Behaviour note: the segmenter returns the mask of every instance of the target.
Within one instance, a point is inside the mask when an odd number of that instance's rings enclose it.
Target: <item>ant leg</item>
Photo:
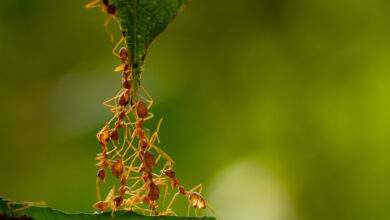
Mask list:
[[[118,98],[120,96],[116,96],[112,98],[103,102],[103,104],[104,106],[109,108],[110,110],[115,109],[118,107],[114,105],[109,104],[111,103],[110,102]]]
[[[120,58],[118,51],[117,53],[116,51],[122,43],[123,42],[125,38],[122,37],[115,46],[112,50],[113,55],[119,58]]]
[[[145,121],[153,118],[154,116],[154,114],[149,112],[149,113],[148,117],[144,118],[143,120]]]
[[[177,216],[177,214],[172,210],[167,210],[165,211],[160,213],[159,215],[164,216]]]
[[[117,151],[117,147],[115,145],[114,148],[111,150],[105,153],[108,155],[109,155],[115,151]],[[110,158],[112,159],[117,155],[115,155]]]
[[[133,169],[133,164],[137,158],[136,154],[138,153],[136,152],[132,155],[134,155],[134,157],[132,161],[129,166],[129,169],[127,173],[126,178],[129,178],[130,174]]]
[[[188,201],[187,215],[188,217],[190,214],[190,207],[191,203],[192,202]]]
[[[97,201],[101,201],[100,185],[99,179],[100,178],[96,178],[96,193]]]
[[[108,107],[117,107],[115,106],[109,105],[110,102],[119,98],[123,90],[121,88],[116,94],[115,96],[103,102],[103,106],[104,105]]]
[[[126,162],[132,158],[133,156],[133,159],[130,164],[129,167],[133,168],[133,165],[135,161],[137,158],[138,151],[135,152],[130,156],[126,159],[123,161]]]
[[[105,199],[106,202],[111,201],[112,201],[115,195],[115,186],[113,186],[108,193]]]
[[[146,212],[147,213],[151,214],[151,211],[148,209],[142,208],[137,205],[133,205],[133,207],[136,207],[132,209],[137,210],[143,211],[144,216]]]
[[[158,147],[156,145],[152,144],[151,147],[153,147],[156,151],[158,154],[159,154],[165,159],[173,164],[174,164],[174,162],[172,158],[166,153]]]
[[[203,188],[202,184],[198,184],[198,185],[188,191],[189,192],[193,192],[197,189],[199,189],[199,193],[203,192],[202,191],[202,187]]]
[[[165,205],[166,198],[168,194],[168,184],[164,184],[165,188],[164,191],[164,195],[162,203],[162,206],[166,206]]]
[[[129,127],[125,126],[125,130],[123,140],[122,146],[120,152],[123,150],[127,141],[127,138],[128,128]]]
[[[128,146],[122,155],[125,156],[126,156],[129,149],[132,148],[135,153],[138,151],[132,144],[133,139],[129,142]],[[131,157],[134,155],[132,155],[130,156],[125,160],[127,161]]]
[[[180,193],[178,192],[176,193],[174,194],[176,195],[174,195],[166,209],[166,211],[170,210],[171,207],[173,203],[176,198]]]
[[[115,16],[112,16],[113,19],[117,24],[120,29],[121,26],[119,19]],[[122,37],[124,38],[123,34]]]
[[[160,142],[158,135],[163,119],[161,118],[158,123],[158,124],[156,128],[156,130],[150,138],[150,143],[153,144],[154,144],[154,141],[157,140],[157,143],[161,143]]]
[[[149,102],[148,109],[150,109],[154,102],[152,97],[151,96],[143,86],[142,85],[140,86],[142,90],[146,95],[148,100],[147,101]]]
[[[108,25],[109,25],[112,18],[112,16],[108,16],[104,23],[104,25],[103,25],[106,31],[110,38],[111,42],[114,42],[114,36],[111,30],[110,31]]]
[[[141,180],[142,179],[138,179],[138,180],[134,182],[132,186],[130,186],[130,189],[132,189],[136,187],[137,185]]]
[[[115,158],[117,156],[121,156],[122,158],[126,155],[124,154],[121,155],[121,153],[123,150],[125,146],[127,137],[127,129],[129,128],[125,127],[124,138],[123,143],[120,149],[118,151],[117,148],[114,142],[112,140],[112,144],[114,147],[114,151],[115,149],[116,153],[114,156],[113,155],[111,159]]]
[[[112,156],[111,157],[110,159],[113,160],[118,156],[120,156],[120,152],[118,151],[116,145],[112,150],[107,153],[108,156],[110,154],[114,152],[116,153]]]
[[[221,219],[220,216],[219,216],[215,213],[214,208],[213,209],[209,202],[208,201],[207,207],[206,208],[214,215],[219,219]]]
[[[133,144],[129,144],[129,145],[125,151],[122,155],[122,156],[126,156],[127,153],[131,146],[133,148],[134,152],[133,154],[128,157],[129,158],[124,159],[124,162],[126,162],[131,159],[131,158],[137,154],[137,149],[136,149],[131,145]]]
[[[92,8],[101,7],[101,3],[100,2],[102,1],[98,0],[92,0],[92,1],[86,4],[85,7],[88,9]]]
[[[14,212],[19,212],[24,210],[27,209],[31,208],[33,205],[31,204],[23,204],[23,207],[11,210]]]
[[[158,163],[161,158],[161,155],[158,155],[157,159],[155,161],[155,165]]]
[[[120,66],[115,67],[114,72],[123,72],[124,68],[125,70],[125,65],[127,65],[123,63],[119,65]]]

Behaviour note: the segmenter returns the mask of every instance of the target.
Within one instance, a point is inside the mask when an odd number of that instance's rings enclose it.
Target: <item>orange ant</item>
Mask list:
[[[189,215],[191,205],[194,209],[195,207],[195,213],[197,217],[197,210],[200,209],[205,209],[206,207],[206,201],[201,194],[202,188],[202,184],[200,184],[188,191],[184,191],[186,190],[181,186],[178,187],[178,191],[173,197],[166,209],[166,212],[170,212],[172,210],[170,209],[173,203],[177,196],[181,194],[182,195],[186,196],[188,200],[188,208],[187,215]],[[196,192],[197,189],[199,189],[199,192]]]
[[[165,213],[169,213],[172,212],[171,207],[173,203],[177,196],[181,194],[182,195],[187,197],[188,201],[188,213],[187,213],[189,216],[190,206],[191,206],[195,208],[195,213],[197,216],[197,210],[200,209],[205,209],[206,207],[206,201],[201,194],[202,190],[202,184],[200,184],[188,191],[185,190],[183,186],[180,185],[178,180],[176,177],[175,171],[172,169],[170,164],[169,163],[165,166],[168,167],[163,169],[160,176],[164,175],[171,179],[171,184],[172,188],[177,188],[178,192],[173,196],[169,204],[166,209]],[[199,189],[199,191],[198,192],[195,190]],[[210,206],[208,208],[211,210]]]
[[[113,19],[117,21],[119,23],[116,18],[116,7],[108,2],[110,1],[108,0],[93,0],[84,6],[88,9],[92,8],[101,7],[102,11],[108,14],[109,15],[105,21],[104,24],[105,29],[108,35],[109,35],[112,42],[114,41],[114,36],[112,32],[108,29],[108,25],[109,25],[111,20]]]
[[[94,204],[93,207],[101,212],[106,212],[110,207],[112,210],[116,210],[115,203],[114,204],[115,194],[115,188],[113,187],[109,192],[106,197],[103,201],[99,201]]]

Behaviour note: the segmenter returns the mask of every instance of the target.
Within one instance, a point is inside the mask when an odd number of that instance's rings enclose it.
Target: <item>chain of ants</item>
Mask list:
[[[97,196],[99,201],[93,207],[102,212],[109,210],[115,211],[119,209],[130,210],[137,210],[148,213],[152,215],[177,215],[170,208],[178,195],[182,195],[186,197],[188,201],[188,214],[190,206],[195,207],[195,215],[197,210],[206,208],[206,202],[201,194],[202,188],[201,184],[190,190],[186,190],[179,182],[173,169],[174,162],[169,155],[156,146],[155,141],[159,142],[158,133],[162,120],[159,121],[156,130],[149,138],[143,126],[145,121],[154,117],[149,111],[153,103],[152,98],[142,86],[138,86],[147,98],[140,95],[137,88],[132,88],[134,78],[127,48],[123,46],[117,54],[116,49],[124,40],[124,35],[121,40],[114,49],[114,53],[121,61],[121,65],[114,70],[121,71],[122,87],[118,94],[113,98],[104,102],[105,106],[109,107],[114,116],[96,135],[101,147],[101,152],[96,156],[98,169],[97,178]],[[113,186],[103,201],[100,197],[100,186],[106,179],[106,170],[111,170],[112,176],[118,180],[120,185],[117,192]],[[176,192],[167,207],[163,211],[159,211],[158,202],[160,195],[160,186],[165,186],[164,201],[168,193],[168,182]],[[115,18],[116,11],[114,6],[109,4],[107,0],[94,0],[87,5],[88,8],[97,7],[102,7],[103,11],[109,14],[109,18]],[[159,174],[153,173],[153,170],[161,158],[165,158],[166,162]],[[157,158],[152,153],[152,149],[158,154]],[[146,204],[147,208],[143,208],[142,204]],[[135,148],[134,142],[138,142]],[[127,156],[129,152],[133,153],[129,156]]]

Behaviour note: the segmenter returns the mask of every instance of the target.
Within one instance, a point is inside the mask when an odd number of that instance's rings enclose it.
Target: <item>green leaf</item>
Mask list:
[[[127,220],[215,220],[215,218],[207,217],[203,217],[199,218],[191,217],[164,216],[145,216],[132,212],[118,211],[113,214],[109,212],[100,214],[85,214],[87,213],[71,214],[65,213],[61,211],[46,207],[42,207],[38,205],[34,205],[33,203],[17,203],[13,202],[0,198],[0,220],[2,215],[10,217],[18,217],[25,216],[30,217],[35,220],[107,220],[111,219],[122,220],[120,219]]]
[[[116,16],[119,21],[121,27],[121,31],[125,34],[126,42],[131,55],[130,61],[133,66],[133,71],[138,81],[142,71],[146,54],[150,45],[157,36],[163,31],[164,31],[168,24],[172,22],[181,8],[189,1],[187,0],[111,0],[111,4],[115,6],[116,10]]]

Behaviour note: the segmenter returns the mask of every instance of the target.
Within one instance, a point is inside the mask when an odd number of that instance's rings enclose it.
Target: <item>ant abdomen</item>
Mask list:
[[[120,106],[125,106],[129,103],[130,97],[129,92],[130,94],[130,90],[129,89],[125,89],[127,90],[123,91],[122,95],[120,96],[119,103]]]
[[[205,209],[206,207],[206,203],[205,199],[201,196],[202,195],[196,192],[191,192],[189,195],[189,200],[194,208],[199,209]]]
[[[122,110],[118,116],[118,120],[116,126],[115,124],[115,128],[119,128],[121,126],[120,121],[121,120],[126,116],[126,111],[124,110]]]
[[[123,79],[122,86],[124,88],[130,90],[131,89],[131,85],[129,81],[127,79]]]
[[[155,159],[153,155],[154,154],[149,153],[151,152],[146,151],[143,156],[143,162],[145,166],[145,167],[150,168],[152,168],[155,164]]]
[[[151,201],[154,201],[158,199],[159,197],[160,192],[158,186],[153,182],[152,181],[149,185],[149,189],[148,196]]]
[[[136,106],[137,112],[138,117],[142,118],[146,118],[148,115],[148,109],[144,102],[140,101],[139,101]]]
[[[115,141],[118,141],[119,137],[119,134],[117,129],[116,129],[112,131],[110,135],[110,138]]]
[[[120,195],[119,195],[115,197],[114,200],[115,207],[117,208],[121,206],[123,202],[123,197]]]
[[[117,159],[119,160],[114,161],[111,166],[112,174],[117,177],[120,177],[122,174],[124,170],[124,168],[123,161],[121,159]]]

